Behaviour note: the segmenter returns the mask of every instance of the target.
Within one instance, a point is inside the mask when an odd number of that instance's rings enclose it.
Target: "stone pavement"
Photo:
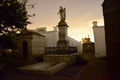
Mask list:
[[[87,59],[89,60],[89,64],[87,64],[84,68],[84,70],[83,68],[81,72],[77,77],[78,79],[83,80],[111,80],[110,75],[109,77],[107,73],[106,69],[107,71],[107,66],[106,59],[101,58],[100,60],[100,58],[96,59],[93,55],[86,54]]]
[[[89,54],[84,54],[85,56],[89,61],[89,63],[83,67],[77,68],[78,71],[76,72],[78,73],[73,76],[63,76],[62,74],[64,73],[60,73],[61,75],[51,75],[47,76],[36,74],[28,74],[18,73],[20,72],[16,73],[12,73],[4,76],[0,78],[0,80],[113,80],[110,78],[111,77],[107,75],[106,70],[106,63],[105,59],[96,59],[93,55]],[[65,74],[69,74],[73,72],[73,70],[72,70],[73,69],[77,70],[74,68],[71,68],[71,69],[70,71]]]

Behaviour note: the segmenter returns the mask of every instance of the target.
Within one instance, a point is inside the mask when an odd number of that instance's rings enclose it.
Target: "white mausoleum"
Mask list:
[[[105,57],[106,55],[106,48],[105,37],[105,33],[104,26],[97,26],[97,22],[95,20],[93,23],[93,30],[95,43],[95,56],[98,57]]]
[[[36,29],[38,33],[45,35],[45,43],[46,47],[57,47],[57,42],[59,39],[57,27],[56,28],[55,26],[53,31],[48,31],[47,32],[46,27],[41,27],[43,28],[38,28]],[[77,47],[78,52],[82,52],[82,45],[81,47],[82,43],[74,39],[69,36],[67,36],[67,40],[69,41],[70,46]]]
[[[29,30],[25,30],[23,31],[19,34],[18,35],[18,53],[19,57],[24,58],[24,59],[31,58],[35,56],[43,55],[45,52],[45,36],[36,32],[34,32]]]

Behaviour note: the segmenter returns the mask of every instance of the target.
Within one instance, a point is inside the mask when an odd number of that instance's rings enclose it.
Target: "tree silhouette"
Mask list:
[[[0,33],[3,33],[1,34],[6,33],[15,32],[23,30],[27,25],[27,24],[31,24],[30,23],[28,20],[29,17],[27,12],[26,9],[26,5],[23,3],[17,0],[0,0]]]
[[[13,34],[4,34],[0,36],[0,46],[4,49],[17,49],[17,37]]]

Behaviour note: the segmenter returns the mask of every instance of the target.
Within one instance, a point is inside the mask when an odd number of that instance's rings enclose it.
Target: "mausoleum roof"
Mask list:
[[[36,35],[40,36],[45,37],[45,36],[37,32],[31,30],[25,29],[27,30],[23,30],[20,34],[21,35]]]

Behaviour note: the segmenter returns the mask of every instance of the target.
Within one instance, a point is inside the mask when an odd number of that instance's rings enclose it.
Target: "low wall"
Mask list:
[[[52,65],[56,64],[57,63],[64,62],[68,64],[70,64],[74,62],[74,57],[75,55],[79,55],[80,54],[76,54],[72,55],[48,55],[44,56],[44,62],[48,62]]]

